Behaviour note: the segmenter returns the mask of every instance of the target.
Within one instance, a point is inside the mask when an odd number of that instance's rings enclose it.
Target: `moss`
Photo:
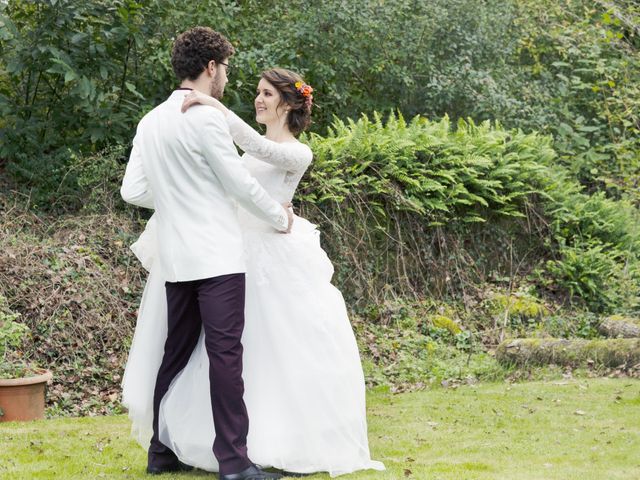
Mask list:
[[[613,322],[621,322],[626,323],[633,324],[637,326],[640,326],[640,318],[631,317],[620,315],[610,315],[612,316],[608,316],[605,320]]]
[[[640,363],[640,339],[615,339],[577,340],[557,339],[526,339],[508,340],[499,345],[496,351],[496,359],[503,364],[512,364],[521,366],[532,365],[547,365],[552,364],[575,367],[591,365],[606,367],[632,366]]]
[[[618,315],[614,315],[606,318],[599,323],[598,330],[601,335],[612,338],[636,338],[640,337],[640,319]]]
[[[449,331],[451,334],[456,335],[462,332],[462,330],[458,324],[453,320],[447,316],[435,314],[428,317],[434,327],[440,328]]]
[[[548,308],[537,299],[529,294],[523,293],[507,294],[497,293],[491,297],[489,301],[491,306],[490,310],[495,314],[503,314],[507,312],[510,317],[519,317],[525,319],[540,318],[549,314]]]

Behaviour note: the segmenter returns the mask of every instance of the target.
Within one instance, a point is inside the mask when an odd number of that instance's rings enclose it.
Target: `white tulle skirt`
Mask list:
[[[382,463],[371,460],[368,446],[364,380],[359,354],[342,295],[330,282],[334,270],[319,242],[319,234],[314,225],[296,216],[292,234],[279,234],[248,215],[242,217],[247,258],[245,324],[243,336],[245,399],[250,419],[248,441],[249,456],[256,464],[302,473],[325,471],[334,476],[364,469],[384,470]],[[123,400],[133,424],[132,433],[143,447],[148,448],[151,436],[153,390],[167,332],[164,282],[155,261],[155,232],[152,218],[145,232],[132,248],[150,273],[142,299],[138,321],[123,381]],[[218,464],[211,450],[215,434],[209,394],[208,360],[202,335],[187,367],[176,377],[162,403],[159,422],[161,441],[172,449],[183,462],[210,471],[218,471]]]

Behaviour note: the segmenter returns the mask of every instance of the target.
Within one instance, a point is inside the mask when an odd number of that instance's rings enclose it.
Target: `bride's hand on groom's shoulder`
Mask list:
[[[185,96],[181,109],[183,113],[187,111],[190,107],[197,104],[208,105],[216,108],[221,111],[226,115],[228,113],[228,109],[218,100],[215,98],[198,91],[193,90]]]

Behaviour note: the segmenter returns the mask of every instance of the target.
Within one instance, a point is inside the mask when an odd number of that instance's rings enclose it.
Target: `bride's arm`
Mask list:
[[[260,160],[288,171],[304,171],[312,161],[312,152],[306,145],[299,143],[279,143],[265,138],[215,98],[198,92],[186,95],[182,108],[183,112],[191,106],[198,103],[213,106],[224,113],[230,132],[235,143],[247,153]]]
[[[230,132],[235,143],[247,153],[260,160],[288,171],[304,171],[308,167],[312,160],[312,154],[310,149],[306,145],[297,142],[281,143],[275,142],[264,137],[257,132],[230,110],[226,117]]]

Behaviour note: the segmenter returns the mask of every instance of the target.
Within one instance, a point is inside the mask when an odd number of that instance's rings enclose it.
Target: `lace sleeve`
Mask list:
[[[239,146],[247,153],[260,160],[283,169],[291,172],[304,171],[310,165],[312,158],[312,153],[308,146],[301,143],[278,143],[265,138],[258,133],[235,114],[229,110],[227,117],[227,122],[231,134],[235,143]]]

